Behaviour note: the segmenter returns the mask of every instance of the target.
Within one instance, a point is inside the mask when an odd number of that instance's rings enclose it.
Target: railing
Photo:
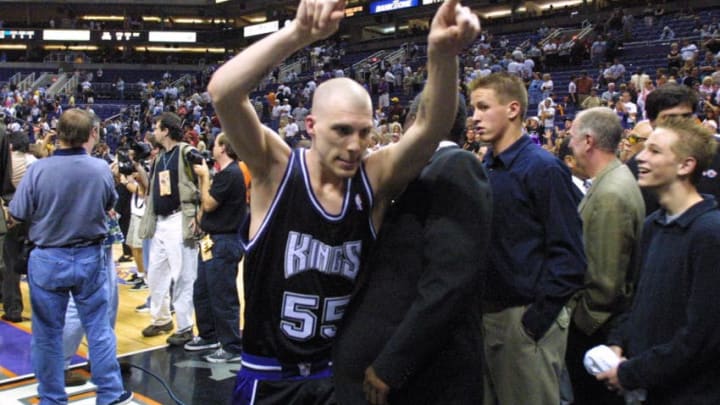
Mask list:
[[[21,73],[18,72],[9,78],[8,83],[10,85],[16,85],[22,80],[22,76]]]
[[[384,56],[388,52],[385,50],[380,50],[353,64],[352,67],[354,71],[358,71],[361,67],[367,65],[372,71],[372,67],[376,66]],[[369,63],[369,62],[376,58],[376,62]],[[345,69],[348,70],[350,69]]]
[[[302,57],[288,64],[281,67],[278,76],[278,81],[281,83],[285,83],[287,78],[291,73],[295,73],[296,76],[303,72],[303,67],[307,62],[307,57]]]
[[[170,85],[172,87],[177,87],[192,83],[192,76],[189,74],[184,74],[177,79],[171,82]]]
[[[386,62],[392,65],[398,62],[402,62],[405,60],[406,52],[406,48],[407,47],[403,46],[398,49],[394,51],[389,54],[384,58]]]
[[[17,89],[21,91],[25,91],[29,89],[35,80],[36,73],[34,72],[33,72],[29,74],[24,78],[16,83],[17,87]]]
[[[39,88],[47,86],[52,84],[54,79],[58,77],[58,74],[46,72],[43,72],[38,79],[32,82],[28,90],[33,92]]]
[[[692,36],[676,37],[672,39],[662,39],[648,40],[625,42],[623,43],[624,48],[632,48],[643,47],[651,45],[668,45],[674,42],[678,42],[679,43],[686,39],[690,41],[700,41],[701,39],[699,35],[694,35]],[[698,43],[698,48],[701,49],[701,45],[702,44]]]
[[[53,83],[50,86],[45,93],[49,96],[54,96],[59,94],[60,90],[64,89],[67,82],[70,78],[70,75],[67,73],[61,73],[57,75],[57,80]]]

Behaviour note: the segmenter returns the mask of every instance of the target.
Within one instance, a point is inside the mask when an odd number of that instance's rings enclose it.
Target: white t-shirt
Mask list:
[[[136,215],[142,217],[145,212],[145,200],[144,196],[140,196],[136,193],[134,193],[131,198],[131,204],[130,202],[131,210],[131,214]]]
[[[680,52],[683,60],[686,61],[695,57],[695,56],[698,51],[698,49],[696,45],[691,43],[683,47],[682,47]]]

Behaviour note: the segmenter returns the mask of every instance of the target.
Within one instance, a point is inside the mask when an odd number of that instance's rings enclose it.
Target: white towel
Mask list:
[[[583,361],[586,369],[591,375],[596,375],[616,367],[620,362],[620,357],[606,345],[599,345],[587,351]],[[633,403],[646,400],[647,394],[646,389],[636,389],[625,393],[625,399],[626,403]]]

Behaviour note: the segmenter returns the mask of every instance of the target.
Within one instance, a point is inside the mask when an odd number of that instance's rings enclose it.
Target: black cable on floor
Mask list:
[[[140,366],[130,363],[124,363],[129,366],[138,369],[148,374],[153,377],[164,387],[168,394],[174,402],[178,405],[185,405],[173,392],[172,390],[164,380],[157,375],[150,371]]]

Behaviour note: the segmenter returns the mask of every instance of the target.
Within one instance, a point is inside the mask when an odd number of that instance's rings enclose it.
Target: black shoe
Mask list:
[[[173,328],[173,322],[171,321],[166,324],[162,325],[156,325],[152,324],[147,327],[143,329],[142,333],[144,337],[152,337],[157,336],[163,333],[170,332]]]
[[[131,287],[129,289],[130,292],[138,292],[148,290],[148,286],[142,279],[137,283],[136,283]]]
[[[118,399],[110,403],[110,405],[125,405],[131,403],[133,399],[133,392],[125,390]]]
[[[88,380],[89,379],[82,374],[71,370],[66,370],[64,376],[64,380],[65,386],[70,387],[77,386],[81,386],[87,383]]]
[[[4,320],[9,322],[16,323],[23,322],[23,319],[21,314],[6,314],[8,313],[1,315],[2,320]]]
[[[133,258],[130,256],[126,255],[122,255],[118,260],[118,262],[129,262],[133,261]]]
[[[172,335],[167,339],[167,343],[172,346],[183,346],[187,343],[191,341],[193,338],[192,330],[190,329],[184,332],[177,332]]]
[[[137,273],[133,273],[131,277],[129,279],[125,280],[127,284],[134,285],[140,283],[144,283],[144,278],[140,276],[139,277]]]
[[[148,313],[150,310],[150,308],[147,302],[144,303],[140,305],[135,308],[135,312],[142,313]]]
[[[220,348],[220,343],[216,340],[208,340],[203,338],[199,336],[195,336],[192,340],[188,342],[184,345],[184,349],[188,351],[199,351],[211,349],[216,349]]]

